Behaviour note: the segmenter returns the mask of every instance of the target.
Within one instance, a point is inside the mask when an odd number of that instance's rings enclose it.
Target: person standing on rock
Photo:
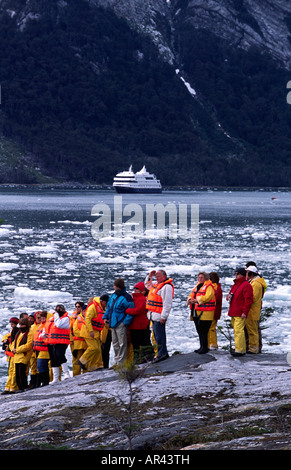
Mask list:
[[[114,293],[109,298],[106,310],[103,316],[103,320],[111,329],[112,341],[115,357],[115,364],[118,368],[123,366],[127,356],[127,332],[129,324],[133,321],[133,316],[126,314],[126,309],[131,308],[135,306],[131,295],[126,292],[124,280],[119,278],[114,281],[113,289],[114,287]]]
[[[145,286],[149,291],[147,298],[146,308],[148,312],[148,318],[152,321],[154,337],[157,345],[158,350],[156,358],[152,361],[155,363],[167,359],[169,356],[167,348],[166,331],[166,323],[172,308],[172,303],[174,295],[174,290],[173,279],[168,278],[167,273],[163,270],[153,271],[145,278]],[[155,275],[157,283],[153,283],[152,279]]]
[[[98,297],[93,297],[89,302],[84,317],[84,324],[81,326],[80,335],[84,340],[86,344],[86,348],[84,352],[77,362],[78,364],[83,370],[92,371],[103,368],[102,352],[101,347],[101,333],[104,327],[104,322],[103,317],[109,296],[105,296]]]
[[[59,369],[61,366],[64,373],[64,380],[71,376],[67,363],[66,352],[67,348],[70,343],[70,321],[68,313],[63,304],[57,304],[54,315],[46,321],[42,336],[47,343],[53,374],[53,380],[49,384],[56,384],[59,380]]]
[[[235,272],[235,278],[234,283],[225,299],[229,302],[229,309],[228,314],[231,318],[231,320],[234,331],[235,351],[230,352],[234,356],[243,356],[246,352],[245,325],[246,320],[253,301],[253,290],[246,278],[246,270],[243,268],[238,268]]]
[[[248,348],[247,353],[256,354],[260,352],[260,331],[259,326],[260,316],[262,305],[262,299],[266,289],[267,285],[264,279],[260,276],[259,276],[257,267],[254,265],[249,265],[246,269],[246,273],[248,281],[252,287],[253,291],[253,296],[254,300],[249,311],[248,316],[246,320],[246,325],[247,340]]]
[[[208,337],[208,348],[213,350],[214,349],[218,349],[217,334],[217,323],[221,316],[222,308],[222,299],[223,295],[220,282],[219,281],[219,277],[218,273],[214,272],[210,272],[209,276],[215,291],[215,306],[214,317],[209,330]]]
[[[200,347],[194,351],[200,354],[204,354],[208,352],[208,336],[209,330],[214,319],[214,315],[216,303],[215,296],[215,289],[210,278],[208,273],[204,272],[199,272],[197,279],[197,283],[188,297],[186,304],[190,306],[191,314],[190,319],[193,320],[199,337]]]

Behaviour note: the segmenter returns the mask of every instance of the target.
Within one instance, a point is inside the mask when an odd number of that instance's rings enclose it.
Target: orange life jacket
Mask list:
[[[83,314],[79,314],[76,319],[77,325],[78,330],[81,331],[81,328],[84,324],[85,326],[85,317],[84,319]],[[74,341],[84,341],[84,338],[80,337],[74,335],[73,338]]]
[[[40,351],[47,351],[48,349],[47,345],[44,341],[42,337],[40,335],[42,332],[44,327],[43,323],[40,323],[35,330],[34,334],[33,343],[33,350]]]
[[[66,329],[57,328],[55,324],[54,323],[54,316],[52,316],[52,317],[48,319],[45,325],[46,333],[48,334],[48,338],[46,342],[49,344],[70,344],[70,327]],[[64,316],[68,317],[68,312],[66,312],[63,316],[64,318]]]
[[[213,299],[212,299],[207,302],[203,304],[196,304],[195,302],[195,310],[202,311],[214,311],[215,309],[216,302],[215,301],[215,290],[213,285],[211,281],[209,280],[210,281],[205,281],[205,282],[201,288],[197,291],[197,286],[193,289],[189,297],[198,299],[206,294],[206,290],[210,285],[213,290],[213,295],[214,293]],[[190,308],[191,310],[191,306],[190,304]]]
[[[174,289],[173,280],[171,279],[167,279],[167,280],[157,284],[153,285],[150,290],[147,297],[146,309],[153,312],[160,313],[162,312],[163,308],[163,302],[162,298],[158,293],[161,288],[166,284],[168,284],[172,286],[172,298],[174,295]]]

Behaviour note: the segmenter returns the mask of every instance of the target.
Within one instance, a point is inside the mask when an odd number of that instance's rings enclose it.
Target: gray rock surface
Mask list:
[[[141,377],[132,382],[132,411],[128,412],[129,396],[129,385],[113,370],[102,370],[81,375],[61,382],[57,385],[51,385],[12,395],[0,395],[0,450],[68,449],[73,450],[127,450],[214,449],[291,449],[290,420],[291,409],[290,378],[291,367],[285,354],[273,354],[247,355],[237,359],[224,351],[215,351],[204,355],[192,354],[177,354],[160,363],[138,368]],[[133,426],[128,436],[128,426],[131,418]]]

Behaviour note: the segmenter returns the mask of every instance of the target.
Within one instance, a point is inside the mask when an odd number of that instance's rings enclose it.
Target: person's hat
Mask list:
[[[241,276],[246,276],[246,272],[245,268],[238,268],[234,271],[237,273],[243,275]]]
[[[133,287],[138,289],[142,291],[146,290],[145,289],[145,286],[143,282],[141,282],[143,281],[139,282]]]
[[[19,323],[19,319],[16,317],[11,317],[9,321],[14,323],[17,324]]]
[[[109,298],[109,295],[108,294],[104,294],[100,296],[100,300],[103,301],[108,302]]]
[[[250,267],[249,265],[246,269],[246,271],[249,271],[253,273],[258,273],[258,270],[256,266],[252,265]]]

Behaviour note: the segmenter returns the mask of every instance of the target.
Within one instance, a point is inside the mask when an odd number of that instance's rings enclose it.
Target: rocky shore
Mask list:
[[[87,373],[49,386],[11,395],[0,395],[0,450],[92,450],[107,451],[142,450],[146,451],[195,450],[291,450],[291,399],[290,386],[291,368],[289,355],[266,353],[235,358],[225,351],[215,351],[204,355],[194,354],[174,354],[168,359],[155,365],[139,366],[137,376],[131,383],[114,370],[110,369]]]

